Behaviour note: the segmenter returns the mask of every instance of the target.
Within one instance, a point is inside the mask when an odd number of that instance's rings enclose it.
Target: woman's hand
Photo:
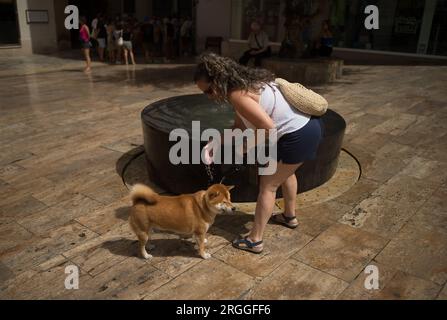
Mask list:
[[[213,156],[212,142],[211,142],[205,146],[203,150],[203,159],[202,159],[205,165],[209,165],[213,164],[214,161]]]
[[[202,152],[202,160],[206,165],[210,165],[214,163],[215,150],[216,150],[221,147],[221,143],[220,139],[214,140],[210,139],[209,143],[205,146]]]

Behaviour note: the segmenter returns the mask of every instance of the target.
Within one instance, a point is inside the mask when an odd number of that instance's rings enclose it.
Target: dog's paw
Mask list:
[[[203,259],[207,260],[211,258],[211,254],[208,253],[204,253],[202,256]]]
[[[204,244],[208,244],[208,239],[204,239]],[[198,250],[199,248],[199,247],[197,244],[193,247]]]
[[[146,252],[147,253],[143,253],[143,258],[146,260],[154,258],[153,257],[153,256],[149,254]]]

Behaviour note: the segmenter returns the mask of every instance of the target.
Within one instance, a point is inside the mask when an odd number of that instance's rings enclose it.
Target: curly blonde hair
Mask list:
[[[275,75],[269,71],[264,69],[250,68],[241,65],[229,58],[223,57],[213,53],[202,54],[199,60],[194,77],[195,82],[201,80],[209,82],[215,94],[214,97],[217,101],[221,102],[228,103],[228,97],[231,92],[235,90],[240,90],[258,93],[265,84],[275,81]]]

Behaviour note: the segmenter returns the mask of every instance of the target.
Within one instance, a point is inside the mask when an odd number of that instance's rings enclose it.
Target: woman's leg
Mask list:
[[[134,55],[133,50],[128,51],[130,52],[131,61],[134,66],[135,64],[136,66],[135,59]]]
[[[271,56],[271,49],[268,49],[268,50],[254,56],[255,58],[255,66],[257,67],[261,67],[262,65],[262,60]]]
[[[127,65],[129,64],[128,59],[128,49],[126,48],[124,48],[124,60],[126,65]]]
[[[291,218],[296,216],[296,201],[298,190],[298,185],[297,178],[294,172],[281,186],[284,199],[284,215]],[[289,222],[289,223],[293,224],[297,224],[299,222],[295,219]]]
[[[249,61],[252,57],[251,53],[249,53],[253,50],[249,50],[245,52],[244,52],[243,56],[240,58],[239,63],[242,65],[247,66],[249,62]]]
[[[144,53],[145,61],[146,64],[149,63],[149,59],[150,55],[149,51],[148,44],[144,43],[143,45],[143,49]]]
[[[117,50],[116,51],[116,63],[122,63],[122,50],[123,50],[121,46],[118,46]]]
[[[98,47],[98,52],[100,61],[103,62],[104,62],[104,55],[105,49],[101,47]]]
[[[257,242],[262,240],[266,225],[271,217],[274,209],[276,197],[276,193],[279,187],[294,174],[301,164],[292,165],[279,163],[278,162],[277,171],[274,175],[268,176],[261,176],[260,181],[260,192],[258,198],[255,216],[254,226],[248,238],[253,242]]]
[[[90,71],[91,69],[91,62],[90,53],[90,49],[86,48],[87,49],[83,49],[84,55],[86,62],[86,66],[85,71]]]
[[[262,65],[262,63],[263,53],[261,53],[254,56],[255,61],[254,66],[257,67],[261,67]]]
[[[116,50],[115,49],[111,49],[109,52],[110,63],[113,64],[115,63],[116,59],[115,54]]]

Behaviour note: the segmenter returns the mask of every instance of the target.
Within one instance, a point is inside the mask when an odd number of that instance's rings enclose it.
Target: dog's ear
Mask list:
[[[227,190],[230,191],[234,189],[236,187],[234,186],[226,186]]]
[[[211,191],[213,192],[209,192],[208,195],[208,196],[210,200],[215,199],[218,195],[219,197],[219,192],[215,191]]]

